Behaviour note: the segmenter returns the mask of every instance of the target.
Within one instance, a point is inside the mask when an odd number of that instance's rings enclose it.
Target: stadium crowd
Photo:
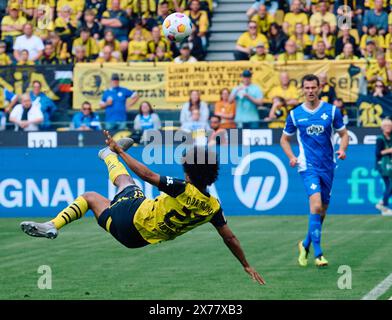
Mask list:
[[[212,0],[58,0],[8,0],[8,4],[3,12],[1,22],[0,65],[7,65],[62,64],[80,62],[92,62],[169,61],[184,62],[191,57],[193,61],[204,59],[206,53],[208,30],[212,14],[213,4]],[[189,16],[193,24],[192,35],[183,43],[177,47],[175,43],[169,41],[161,34],[161,27],[164,20],[168,15],[178,10]],[[186,50],[190,51],[185,53],[181,52]]]
[[[368,62],[367,68],[363,71],[367,81],[369,90],[373,91],[377,80],[381,80],[387,89],[392,86],[392,74],[390,62],[392,58],[392,2],[385,0],[369,0],[303,1],[299,0],[283,1],[263,1],[257,0],[247,12],[249,20],[247,30],[238,38],[234,55],[236,60],[265,61],[336,60],[355,60],[362,59]]]
[[[0,8],[1,21],[0,66],[15,65],[55,65],[82,62],[94,63],[152,61],[196,62],[205,59],[214,4],[211,0],[11,0]],[[248,28],[238,39],[234,52],[234,59],[256,61],[346,60],[365,59],[368,63],[362,71],[369,91],[375,97],[388,96],[392,82],[392,70],[389,62],[392,58],[392,1],[383,0],[335,1],[292,0],[272,1],[256,0],[246,13],[249,19]],[[270,128],[282,127],[289,110],[300,102],[300,94],[284,71],[280,76],[280,84],[265,95],[259,86],[252,82],[252,73],[245,69],[239,87],[222,89],[220,100],[209,105],[203,101],[198,91],[191,91],[187,102],[183,105],[179,119],[181,129],[191,131],[212,129],[218,122],[221,129],[260,127],[260,120],[267,123]],[[73,115],[70,128],[76,130],[125,129],[128,109],[137,103],[139,110],[134,120],[134,130],[159,129],[162,125],[158,115],[148,101],[140,101],[136,92],[119,86],[116,76],[103,95],[100,107],[105,110],[104,126],[88,101],[84,102],[80,111]],[[0,129],[5,129],[6,120],[20,130],[42,130],[51,128],[50,120],[57,109],[55,103],[41,91],[41,83],[34,80],[29,91],[19,97],[2,87],[1,105],[8,101],[6,108],[0,109]],[[183,12],[189,16],[193,24],[193,31],[190,37],[182,43],[169,42],[162,34],[161,27],[166,16],[175,11]],[[344,104],[328,81],[326,74],[319,74],[322,86],[321,99],[340,106],[347,124],[348,116]],[[260,108],[267,101],[272,103],[264,118],[260,118]],[[30,112],[37,105],[39,110]]]

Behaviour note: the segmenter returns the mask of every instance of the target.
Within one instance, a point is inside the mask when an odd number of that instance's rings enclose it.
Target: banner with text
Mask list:
[[[110,87],[110,78],[113,73],[118,73],[120,77],[120,85],[138,92],[142,100],[149,100],[156,109],[169,109],[180,108],[181,104],[189,100],[189,90],[200,90],[203,100],[212,103],[220,99],[220,91],[224,88],[232,89],[240,83],[242,70],[249,69],[253,72],[253,82],[261,87],[265,97],[271,89],[279,84],[279,73],[287,70],[291,82],[299,88],[301,79],[304,75],[309,73],[318,74],[322,72],[327,72],[329,83],[335,87],[337,95],[347,102],[356,102],[361,86],[361,68],[365,67],[365,61],[327,61],[299,61],[283,63],[279,62],[270,63],[266,62],[251,63],[246,61],[230,62],[205,62],[180,64],[172,63],[110,63],[101,65],[85,63],[76,64],[74,71],[74,83],[73,108],[79,109],[83,101],[88,100],[97,108],[104,90]]]
[[[137,91],[140,97],[141,101],[146,100],[150,102],[154,108],[169,109],[176,108],[176,104],[165,100],[165,63],[109,63],[100,65],[88,63],[79,63],[75,65],[74,83],[73,108],[80,109],[82,103],[86,100],[90,101],[94,108],[98,108],[104,91],[109,88],[112,74],[117,73],[120,77],[120,86],[125,87],[133,91]]]
[[[342,98],[346,102],[356,102],[361,85],[361,68],[365,67],[365,62],[361,61],[326,61],[293,61],[285,63],[279,62],[272,63],[264,62],[256,62],[252,63],[244,61],[238,62],[204,62],[184,64],[167,64],[166,97],[167,101],[180,103],[189,100],[189,91],[195,89],[201,92],[203,100],[211,102],[218,101],[220,92],[223,88],[227,88],[231,89],[239,84],[241,79],[241,73],[246,69],[250,69],[253,75],[252,82],[260,86],[265,96],[267,96],[269,91],[274,87],[279,85],[279,74],[284,71],[288,72],[289,77],[291,82],[300,88],[302,77],[307,74],[319,74],[323,72],[327,73],[329,85],[334,86],[338,97]]]

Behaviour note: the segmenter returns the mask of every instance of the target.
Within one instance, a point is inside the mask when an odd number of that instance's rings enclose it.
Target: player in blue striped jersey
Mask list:
[[[336,162],[333,141],[334,131],[337,131],[341,139],[340,147],[336,152],[338,159],[345,160],[349,138],[339,109],[335,106],[319,100],[320,84],[318,77],[314,75],[306,75],[302,80],[302,89],[306,101],[292,110],[287,118],[281,139],[281,145],[290,162],[291,167],[297,166],[304,183],[309,200],[310,210],[308,232],[304,240],[299,242],[299,257],[298,261],[301,266],[307,266],[310,245],[313,244],[316,266],[324,266],[328,265],[321,248],[321,231],[326,212],[329,204]],[[290,139],[296,132],[299,146],[299,155],[295,157],[290,144]]]

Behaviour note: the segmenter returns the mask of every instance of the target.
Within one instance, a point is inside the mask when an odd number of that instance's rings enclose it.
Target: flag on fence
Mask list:
[[[55,80],[57,80],[59,84],[59,91],[62,92],[71,92],[72,90],[72,82],[73,72],[69,70],[65,70],[63,71],[56,71],[55,74]]]

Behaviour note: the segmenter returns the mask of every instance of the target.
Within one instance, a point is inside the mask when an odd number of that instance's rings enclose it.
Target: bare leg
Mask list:
[[[135,183],[133,179],[130,175],[128,175],[122,174],[124,175],[120,175],[115,179],[114,184],[118,189],[118,193],[120,192],[130,185],[136,184]]]
[[[82,196],[87,202],[88,203],[88,207],[92,210],[97,220],[104,210],[110,206],[110,200],[95,192],[87,192],[82,195]]]
[[[323,223],[325,219],[327,210],[329,205],[328,204],[324,204],[323,202],[322,206],[321,217],[321,223]]]

